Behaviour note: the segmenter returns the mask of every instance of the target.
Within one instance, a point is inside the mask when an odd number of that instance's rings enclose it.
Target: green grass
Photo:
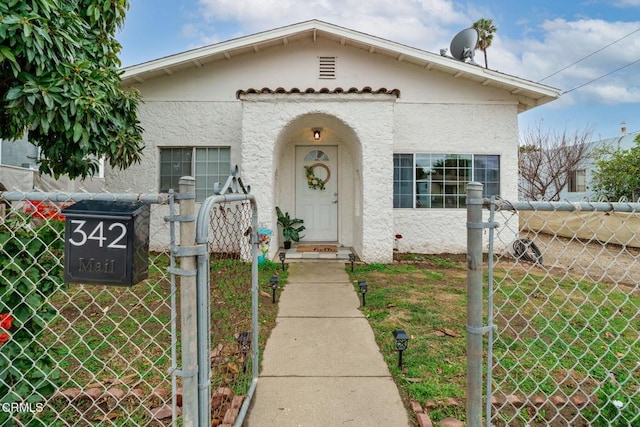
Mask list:
[[[52,296],[52,304],[58,309],[58,317],[49,325],[49,331],[41,339],[42,344],[50,349],[50,356],[55,359],[63,381],[60,389],[97,387],[107,389],[117,379],[132,375],[125,383],[116,385],[126,391],[136,388],[142,389],[145,397],[124,399],[116,404],[113,400],[106,400],[93,404],[83,398],[72,403],[59,399],[48,402],[44,411],[37,416],[47,425],[61,425],[79,420],[80,414],[97,425],[136,425],[150,423],[146,410],[170,402],[171,378],[168,372],[171,365],[170,345],[171,341],[170,279],[167,273],[168,257],[161,254],[150,254],[150,278],[129,288],[116,287],[71,285]],[[246,372],[243,372],[243,362],[235,338],[239,332],[251,330],[251,265],[237,260],[220,260],[211,262],[211,349],[219,348],[219,355],[212,358],[212,388],[229,387],[237,394],[246,394],[251,380],[251,361],[246,362]],[[277,306],[272,304],[270,298],[259,297],[259,352],[263,349],[270,331],[275,325]],[[259,285],[261,290],[269,291],[269,277],[279,274],[281,286],[286,283],[287,273],[279,271],[280,264],[267,262],[259,266]],[[156,387],[169,392],[165,400],[151,394]],[[180,366],[180,340],[178,336],[177,355]],[[180,307],[179,284],[176,307]],[[176,318],[179,330],[180,321],[179,314]],[[150,425],[162,425],[155,421]]]
[[[640,400],[637,389],[640,379],[640,345],[637,318],[640,308],[640,295],[606,284],[574,279],[561,272],[557,276],[537,274],[505,262],[496,264],[494,302],[498,332],[495,336],[494,353],[494,389],[506,395],[514,393],[524,397],[540,394],[550,396],[554,394],[596,396],[611,375],[616,379],[619,393],[624,396],[636,396],[628,399],[640,412]],[[452,407],[445,404],[447,398],[463,399],[465,395],[466,373],[466,262],[463,256],[405,255],[398,257],[406,263],[389,265],[375,264],[356,266],[353,273],[347,268],[354,282],[366,280],[369,284],[364,313],[368,318],[385,359],[405,398],[424,404],[432,400],[437,406],[429,412],[432,421],[438,421],[449,415],[464,420],[464,405]],[[503,416],[521,423],[529,422],[533,425],[546,425],[548,408],[542,407],[531,413],[521,410]],[[399,369],[392,333],[396,329],[403,329],[412,337],[403,356],[403,369]],[[588,412],[597,409],[592,405],[583,411],[584,422],[592,420],[594,416]]]
[[[466,311],[466,296],[463,288],[465,271],[457,269],[457,263],[452,266],[453,261],[437,263],[447,265],[448,274],[432,260],[428,266],[421,264],[399,264],[389,265],[375,264],[355,266],[353,274],[347,269],[353,280],[366,280],[369,284],[364,312],[373,328],[377,342],[389,367],[404,395],[423,404],[429,399],[441,403],[448,397],[463,398],[465,391],[465,357],[464,322],[460,322],[460,314]],[[398,369],[398,355],[394,345],[393,333],[394,329],[404,329],[410,336],[409,347],[403,354],[403,369]],[[432,420],[436,421],[448,416],[461,417],[460,408],[450,408],[443,405],[430,413]],[[461,337],[440,336],[439,328],[446,328],[457,333]]]

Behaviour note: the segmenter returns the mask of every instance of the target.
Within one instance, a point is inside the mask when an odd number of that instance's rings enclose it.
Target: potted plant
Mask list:
[[[276,207],[277,219],[278,224],[282,227],[282,233],[284,241],[284,248],[289,250],[292,241],[298,242],[302,236],[299,235],[305,229],[304,225],[300,225],[304,223],[303,219],[291,218],[288,212],[283,213],[279,207]]]

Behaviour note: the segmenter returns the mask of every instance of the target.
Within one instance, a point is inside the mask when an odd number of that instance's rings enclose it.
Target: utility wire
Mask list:
[[[566,91],[562,92],[561,95],[563,95],[571,92],[581,88],[585,86],[601,79],[619,71],[630,66],[640,62],[640,58],[619,68],[601,76],[591,80],[578,86]]]
[[[551,74],[538,81],[540,83],[549,78],[583,61],[605,49],[632,35],[640,30],[639,28],[616,40],[601,48],[578,60]],[[576,89],[571,89],[574,90]]]

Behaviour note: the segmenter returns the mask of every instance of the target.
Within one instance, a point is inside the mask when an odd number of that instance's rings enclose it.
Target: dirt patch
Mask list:
[[[531,233],[520,236],[532,239],[543,255],[543,269],[555,269],[583,277],[589,280],[610,283],[615,283],[634,288],[638,292],[637,285],[640,281],[640,249],[636,248],[567,238],[545,234],[535,234]]]
[[[512,427],[566,427],[569,419],[571,427],[587,427],[591,425],[580,413],[587,410],[589,406],[582,406],[580,409],[570,402],[554,404],[548,400],[543,404],[534,404],[529,402],[524,405],[509,403],[494,405],[492,424],[497,427],[509,426]],[[562,399],[559,402],[566,400]]]

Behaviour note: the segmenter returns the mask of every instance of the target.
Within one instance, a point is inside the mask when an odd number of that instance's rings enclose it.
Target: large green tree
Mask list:
[[[593,173],[591,187],[600,196],[612,201],[617,201],[624,197],[628,200],[632,200],[635,191],[636,197],[640,188],[640,134],[635,139],[635,145],[628,149],[624,149],[615,145],[607,145],[594,150],[592,155],[596,167]]]
[[[106,158],[112,167],[125,168],[140,160],[140,153],[143,147],[142,132],[137,116],[137,108],[141,98],[138,92],[124,89],[121,85],[120,62],[118,56],[121,46],[115,39],[115,32],[123,23],[129,4],[127,0],[1,0],[0,5],[0,139],[16,140],[27,133],[29,141],[41,149],[40,172],[57,176],[67,174],[72,178],[89,176],[97,172],[99,158]]]
[[[477,30],[479,35],[479,39],[477,44],[476,49],[480,49],[484,55],[485,68],[488,68],[487,51],[491,44],[493,40],[494,33],[498,32],[497,31],[497,27],[493,25],[493,20],[489,19],[481,18],[473,24],[473,28]]]

